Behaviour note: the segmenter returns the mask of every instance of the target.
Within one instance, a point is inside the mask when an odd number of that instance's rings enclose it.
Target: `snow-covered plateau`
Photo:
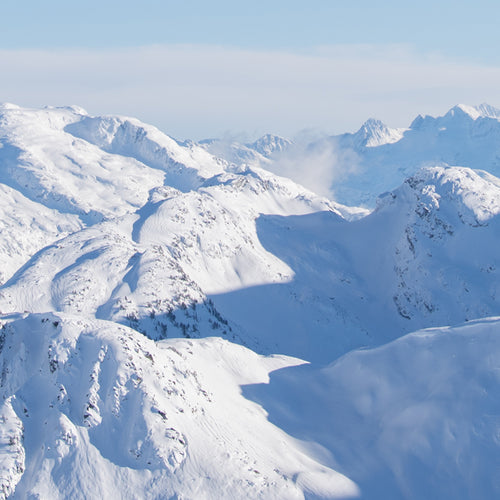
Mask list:
[[[313,141],[299,149],[291,140],[269,134],[246,145],[218,139],[179,142],[137,119],[117,116],[91,116],[79,107],[29,109],[3,103],[0,114],[0,498],[59,499],[328,499],[345,498],[388,499],[499,498],[500,486],[500,178],[500,111],[488,105],[455,107],[442,117],[418,117],[408,129],[392,129],[370,118],[357,132]],[[302,187],[297,169],[293,180],[278,174],[295,153],[307,171],[324,148],[335,153],[321,168],[331,169],[333,201]]]

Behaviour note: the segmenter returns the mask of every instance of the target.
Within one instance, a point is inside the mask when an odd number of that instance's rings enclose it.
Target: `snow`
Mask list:
[[[66,108],[40,110],[12,109],[4,110],[0,115],[0,141],[3,146],[0,150],[1,171],[0,182],[15,189],[32,201],[59,212],[78,216],[83,223],[91,223],[110,217],[124,214],[141,206],[148,199],[148,191],[163,182],[163,173],[152,169],[132,159],[116,157],[105,152],[89,143],[79,139],[64,131],[65,127],[86,117]]]
[[[476,106],[474,106],[463,104],[459,104],[451,109],[448,113],[451,114],[460,111],[470,116],[473,120],[477,120],[479,118],[489,118],[500,119],[500,110],[494,107],[487,104],[488,103],[484,103]]]
[[[244,165],[257,166],[268,166],[273,158],[287,151],[293,144],[291,140],[271,134],[266,134],[251,143],[247,143],[243,144],[232,138],[214,139],[201,140],[198,145],[211,153],[226,160],[230,163],[240,166]]]
[[[290,141],[268,134],[251,145],[180,142],[135,119],[117,116],[92,116],[76,106],[38,109],[0,106],[0,402],[0,497],[27,498],[298,498],[495,498],[500,493],[494,470],[499,459],[497,405],[500,320],[499,255],[500,180],[494,162],[500,112],[489,106],[457,106],[443,117],[417,119],[408,130],[393,130],[372,118],[357,133],[326,139],[356,151],[362,165],[335,188],[357,199],[373,200],[386,187],[372,211],[336,203],[268,170],[283,151],[293,152]]]
[[[353,134],[352,138],[347,135],[343,137],[347,140],[351,139],[353,147],[357,148],[368,147],[366,148],[381,146],[385,144],[391,144],[397,142],[403,138],[405,129],[390,129],[382,121],[371,118],[365,122],[357,132]]]
[[[270,384],[246,387],[244,394],[262,404],[269,413],[270,420],[299,439],[320,444],[330,458],[330,464],[356,482],[363,498],[497,498],[500,488],[496,474],[496,467],[500,458],[498,442],[499,422],[498,413],[500,321],[497,317],[473,322],[454,328],[441,328],[416,332],[376,349],[353,351],[323,369],[305,366],[281,369],[272,374]]]
[[[5,282],[13,273],[25,263],[28,258],[52,242],[82,228],[81,221],[74,215],[60,213],[28,199],[19,192],[4,184],[0,184],[0,233],[4,235],[0,240],[0,252],[3,257],[0,272],[0,284]]]
[[[15,399],[17,414],[5,410],[4,417],[9,424],[3,431],[16,444],[18,420],[22,421],[24,453],[15,458],[26,467],[24,474],[11,476],[11,484],[16,487],[16,497],[87,498],[111,497],[132,498],[184,497],[189,498],[304,498],[303,493],[320,494],[329,498],[355,496],[358,489],[348,478],[322,465],[304,453],[298,443],[269,422],[263,409],[241,395],[240,384],[268,383],[270,371],[301,362],[285,357],[262,358],[248,350],[220,339],[163,341],[156,343],[128,328],[104,321],[86,321],[78,316],[40,314],[16,318],[3,329],[2,374],[8,374],[8,383],[3,385],[2,394],[7,406]],[[0,471],[8,472],[14,457],[6,456],[0,462]],[[10,456],[17,450],[9,445]]]
[[[171,186],[184,191],[197,187],[203,180],[223,172],[224,162],[214,157],[201,148],[193,144],[183,148],[175,140],[164,134],[154,127],[144,124],[136,119],[117,117],[86,117],[80,121],[69,125],[64,129],[69,133],[99,147],[105,151],[134,159],[148,166],[166,171],[166,183]]]
[[[252,149],[263,155],[264,157],[268,158],[276,153],[280,153],[285,151],[292,145],[292,141],[282,137],[270,134],[266,134],[247,146]]]
[[[307,184],[308,170],[315,175],[309,183],[330,192],[330,197],[339,203],[351,206],[360,206],[373,209],[380,194],[396,189],[406,178],[415,174],[420,168],[428,166],[452,166],[457,165],[486,171],[498,177],[500,173],[500,110],[486,104],[472,106],[460,104],[449,110],[443,117],[418,116],[408,128],[390,128],[379,120],[370,118],[356,132],[306,141],[306,145],[296,151],[289,147],[261,161],[260,166],[280,174],[280,168],[296,181]],[[295,168],[286,168],[291,161],[290,152],[297,156]],[[258,165],[258,158],[252,164]]]

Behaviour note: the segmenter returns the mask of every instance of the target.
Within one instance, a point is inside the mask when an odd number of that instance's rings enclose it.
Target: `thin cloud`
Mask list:
[[[332,141],[318,139],[311,144],[311,134],[299,134],[294,140],[293,144],[284,152],[276,156],[275,161],[266,167],[275,173],[292,179],[318,194],[328,197],[335,197],[332,188],[336,181],[341,181],[358,170],[360,162],[359,156],[352,150],[337,148]]]
[[[458,102],[475,103],[487,101],[494,105],[500,103],[500,68],[453,62],[436,55],[421,56],[404,46],[389,46],[349,45],[320,48],[311,53],[270,52],[208,46],[169,45],[106,50],[0,50],[0,100],[29,106],[79,104],[94,114],[113,113],[132,115],[158,126],[164,131],[177,137],[198,139],[222,134],[227,131],[270,132],[290,136],[297,130],[308,127],[318,128],[330,133],[354,130],[369,116],[378,117],[392,126],[406,126],[417,113],[441,113]]]

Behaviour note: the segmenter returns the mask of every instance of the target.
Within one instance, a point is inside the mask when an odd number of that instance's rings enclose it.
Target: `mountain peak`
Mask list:
[[[458,104],[452,107],[445,115],[436,117],[428,115],[423,116],[419,114],[410,125],[410,129],[415,130],[429,129],[447,127],[451,124],[469,123],[474,122],[480,118],[491,118],[496,120],[500,120],[500,110],[486,103],[478,105],[474,105]]]
[[[483,103],[474,107],[480,112],[482,117],[488,117],[500,119],[500,109],[494,107],[486,103]]]
[[[485,224],[500,213],[500,183],[497,178],[481,170],[475,170],[465,167],[434,166],[436,167],[424,167],[406,180],[401,188],[396,189],[394,193],[401,192],[409,187],[421,202],[440,209],[442,217],[447,217],[451,220],[450,214],[454,213],[464,223],[474,226]]]
[[[373,118],[368,118],[370,119],[366,120],[360,128],[358,132],[364,131],[370,133],[376,133],[380,131],[383,131],[388,130],[388,127],[380,120]]]
[[[10,110],[21,109],[21,107],[15,104],[7,102],[0,102],[0,110]]]
[[[392,129],[386,126],[382,121],[373,118],[369,118],[354,135],[359,145],[367,147],[373,147],[396,142],[402,138],[403,134],[403,129]]]
[[[500,119],[500,110],[486,103],[483,103],[479,105],[473,105],[459,104],[450,109],[445,116],[449,117],[453,117],[459,115],[467,115],[474,120],[481,118],[489,118]]]
[[[288,148],[292,143],[291,141],[283,137],[271,134],[265,134],[254,142],[246,145],[248,147],[256,151],[266,157],[268,157],[277,152],[281,152]]]

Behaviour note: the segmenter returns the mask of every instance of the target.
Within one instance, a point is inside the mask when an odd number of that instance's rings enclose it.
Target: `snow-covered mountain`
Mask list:
[[[256,151],[265,157],[268,158],[272,157],[274,154],[283,152],[287,150],[292,144],[290,140],[282,137],[271,134],[266,134],[250,144],[247,144],[247,147]]]
[[[356,133],[352,134],[347,133],[339,137],[342,146],[346,148],[350,147],[356,150],[363,150],[363,148],[369,148],[391,144],[397,142],[403,138],[405,130],[403,129],[390,129],[382,121],[371,118],[366,121]]]
[[[356,151],[357,164],[351,175],[332,187],[335,199],[342,203],[372,206],[379,194],[393,189],[423,166],[448,165],[456,165],[485,170],[496,176],[500,176],[500,111],[488,105],[484,104],[479,106],[457,105],[442,117],[418,116],[407,130],[389,129],[382,124],[377,127],[367,127],[366,124],[346,142],[346,136],[331,137],[328,141],[332,142],[337,148],[352,148]],[[360,134],[367,139],[359,141]]]
[[[410,176],[379,198],[374,212],[333,202],[265,169],[291,143],[271,135],[251,144],[234,146],[235,157],[217,153],[217,142],[179,143],[155,128],[128,117],[95,117],[76,107],[35,110],[4,104],[0,110],[0,160],[1,218],[0,355],[1,373],[0,482],[2,495],[17,498],[322,498],[431,498],[499,495],[498,483],[487,478],[499,454],[494,404],[497,385],[499,321],[480,318],[500,315],[499,245],[500,179],[483,170],[437,164],[417,170],[415,158],[419,150],[418,124],[402,132],[370,119],[358,133],[334,138],[364,158],[405,158]],[[427,119],[427,139],[438,130],[449,139],[431,145],[444,155],[466,151],[459,138],[484,122],[494,131],[498,120],[494,107],[458,107],[440,119]],[[466,379],[471,385],[462,397],[453,398]],[[252,152],[254,161],[243,161],[242,148]],[[482,139],[493,152],[490,132]],[[456,457],[474,454],[475,462]]]
[[[218,157],[224,158],[228,162],[240,166],[244,165],[265,167],[271,165],[273,159],[288,151],[293,145],[291,140],[271,134],[266,134],[251,143],[242,143],[231,138],[221,139],[208,139],[200,141],[198,145],[205,149],[212,154]]]
[[[357,132],[326,137],[307,143],[298,151],[291,150],[291,154],[297,158],[293,169],[287,168],[291,160],[289,149],[272,157],[272,161],[267,160],[265,167],[277,173],[283,172],[302,183],[319,184],[308,179],[310,175],[319,176],[334,199],[343,204],[373,208],[379,195],[397,188],[407,178],[415,174],[420,168],[428,166],[451,166],[458,165],[487,171],[496,176],[500,176],[500,110],[486,104],[477,106],[457,105],[440,117],[418,116],[407,129],[390,128],[378,120],[370,119],[363,124]]]
[[[330,497],[356,494],[357,488],[352,481],[316,460],[294,439],[269,422],[263,408],[241,395],[241,385],[267,383],[269,371],[297,364],[298,360],[282,357],[263,358],[242,347],[214,338],[203,341],[164,341],[156,343],[128,328],[113,323],[60,314],[45,314],[11,318],[2,331],[2,394],[0,447],[2,487],[4,496],[14,492],[15,497],[64,498],[303,498],[303,492]]]

